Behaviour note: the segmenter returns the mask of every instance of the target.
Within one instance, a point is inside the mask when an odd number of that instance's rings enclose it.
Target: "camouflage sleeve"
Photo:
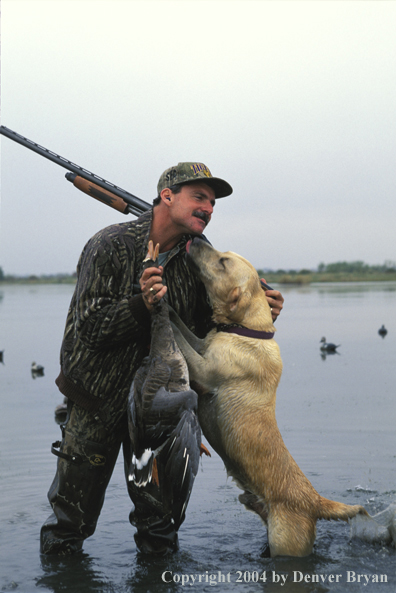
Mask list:
[[[150,325],[149,313],[144,305],[141,295],[132,296],[132,288],[134,277],[134,253],[132,247],[119,239],[115,240],[102,233],[97,233],[87,244],[80,258],[78,266],[78,278],[76,287],[74,317],[74,327],[84,345],[91,351],[112,348],[123,343],[134,342],[142,336],[142,331],[149,331]]]

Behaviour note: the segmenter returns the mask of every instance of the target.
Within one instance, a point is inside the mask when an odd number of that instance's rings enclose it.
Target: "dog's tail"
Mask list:
[[[320,506],[318,515],[318,519],[333,520],[342,520],[346,521],[350,518],[352,518],[359,514],[368,516],[368,514],[364,507],[360,505],[349,505],[330,500],[320,496]]]

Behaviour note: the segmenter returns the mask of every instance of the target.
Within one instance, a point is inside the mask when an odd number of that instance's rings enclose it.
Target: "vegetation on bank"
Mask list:
[[[258,269],[259,276],[265,278],[268,283],[289,284],[301,285],[319,282],[355,282],[396,281],[396,261],[387,261],[382,265],[375,265],[371,266],[361,261],[349,262],[344,261],[328,264],[321,263],[316,270],[303,269],[299,270],[286,270],[280,269],[276,271]],[[36,275],[22,276],[6,275],[0,266],[0,283],[29,284],[74,284],[76,281],[76,273],[70,274]]]
[[[0,283],[15,284],[74,284],[76,281],[76,273],[72,274],[63,274],[41,275],[40,276],[34,275],[22,276],[10,275],[4,274],[2,268],[0,268]]]
[[[319,282],[355,282],[396,281],[396,262],[392,261],[388,261],[381,265],[375,265],[371,266],[361,261],[349,262],[344,261],[330,264],[321,263],[316,270],[302,269],[298,271],[294,270],[287,270],[268,271],[258,270],[260,277],[264,277],[268,283],[291,284],[301,285]]]

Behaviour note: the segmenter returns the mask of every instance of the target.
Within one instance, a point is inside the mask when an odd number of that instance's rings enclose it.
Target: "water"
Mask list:
[[[121,457],[110,483],[96,533],[84,543],[84,553],[71,558],[39,558],[39,528],[51,511],[45,495],[55,473],[56,459],[50,452],[50,444],[61,436],[54,418],[54,408],[63,400],[54,382],[59,370],[58,354],[67,310],[73,287],[65,285],[9,286],[0,286],[0,350],[4,350],[4,364],[0,364],[0,394],[2,405],[0,424],[0,591],[97,593],[162,592],[185,590],[211,591],[215,587],[228,591],[303,592],[396,591],[396,549],[350,539],[350,527],[342,522],[318,522],[318,534],[313,554],[306,558],[262,558],[261,552],[266,540],[265,531],[258,517],[244,509],[237,499],[239,491],[226,475],[222,462],[212,450],[212,458],[203,457],[180,536],[180,552],[167,559],[151,559],[137,554],[128,517],[131,506],[124,482]],[[300,288],[283,288],[286,306],[277,323],[277,338],[285,367],[277,397],[277,420],[288,449],[316,489],[325,497],[353,504],[362,504],[374,515],[396,500],[395,472],[396,296],[396,283],[318,285]],[[339,354],[320,357],[319,342],[322,336],[340,345]],[[30,367],[33,361],[46,367],[44,376],[32,379]],[[377,332],[383,322],[390,332],[383,340]],[[371,582],[376,576],[387,575],[387,582]]]

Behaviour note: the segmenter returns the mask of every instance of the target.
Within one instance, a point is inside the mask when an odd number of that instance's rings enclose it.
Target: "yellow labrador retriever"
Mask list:
[[[216,326],[203,341],[192,334],[172,311],[171,318],[176,340],[186,359],[191,380],[200,385],[199,418],[202,429],[208,441],[224,462],[228,473],[244,491],[239,498],[246,508],[259,514],[266,526],[271,557],[280,555],[303,556],[311,554],[316,534],[316,520],[321,519],[348,519],[360,513],[367,515],[365,509],[358,505],[350,506],[321,497],[297,465],[285,445],[278,428],[275,416],[276,392],[282,370],[282,362],[278,346],[273,338],[275,332],[269,307],[256,270],[250,263],[240,256],[231,252],[221,253],[200,239],[195,239],[187,247],[189,261],[205,285],[213,308]]]

